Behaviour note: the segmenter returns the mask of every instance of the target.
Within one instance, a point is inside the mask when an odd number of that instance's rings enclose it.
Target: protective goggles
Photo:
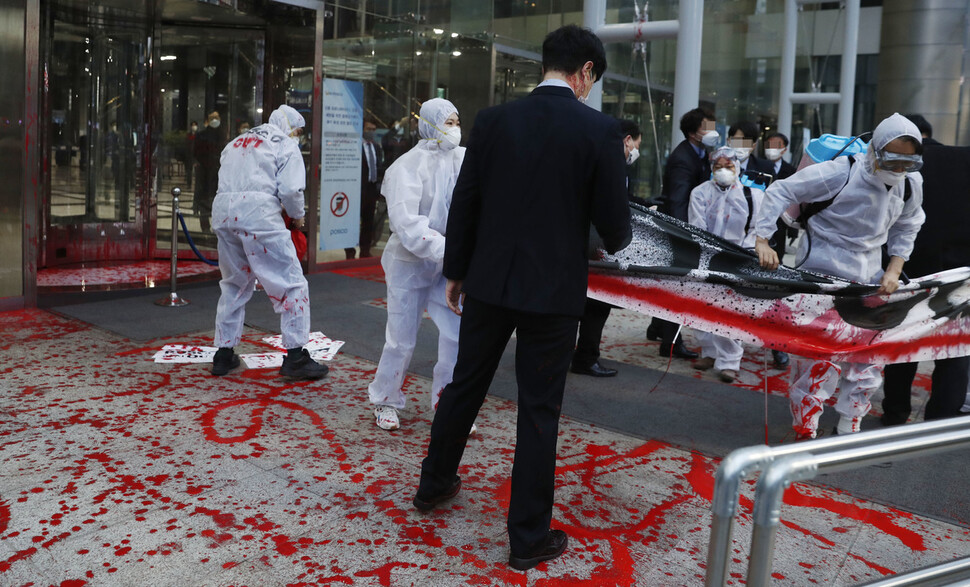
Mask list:
[[[912,155],[902,154],[881,150],[876,152],[876,160],[879,168],[894,172],[915,172],[921,169],[923,162],[921,155],[915,154]]]

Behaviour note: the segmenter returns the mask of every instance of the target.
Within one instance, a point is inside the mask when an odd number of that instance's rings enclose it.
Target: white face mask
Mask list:
[[[461,132],[460,127],[449,127],[443,137],[439,142],[440,148],[445,151],[449,151],[460,145],[461,137]]]
[[[717,131],[713,130],[709,130],[711,131],[706,131],[702,137],[701,141],[704,146],[712,149],[717,146],[720,140],[720,137]]]
[[[778,160],[783,156],[784,149],[779,149],[765,148],[765,155],[767,159],[773,162]]]
[[[733,170],[726,168],[720,168],[713,172],[713,178],[716,184],[723,188],[729,187],[734,184],[736,176]]]
[[[214,129],[219,127],[220,125],[220,119],[214,119],[209,122],[209,127]]]
[[[640,154],[638,149],[631,149],[626,159],[626,163],[628,166],[633,164],[638,158]]]
[[[747,147],[736,147],[734,149],[737,156],[738,160],[743,162],[747,160],[753,148]]]
[[[881,169],[877,169],[874,174],[883,184],[893,186],[904,180],[906,176],[906,172],[894,172]]]

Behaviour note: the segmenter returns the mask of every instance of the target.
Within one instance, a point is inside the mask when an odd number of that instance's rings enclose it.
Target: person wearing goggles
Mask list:
[[[922,175],[913,172],[921,166],[921,133],[913,123],[899,114],[894,114],[877,125],[866,152],[808,166],[786,179],[773,182],[766,191],[765,201],[754,222],[754,231],[757,236],[756,248],[762,268],[777,269],[779,259],[767,240],[775,233],[777,219],[790,205],[816,202],[829,204],[812,216],[807,227],[810,239],[802,238],[796,258],[803,269],[865,283],[878,283],[880,294],[890,294],[897,290],[903,265],[912,253],[916,236],[925,219],[922,207]],[[837,434],[859,432],[861,419],[871,409],[870,398],[882,386],[882,369],[873,365],[796,358],[792,369],[789,396],[796,439],[816,438],[819,417],[826,401],[840,388],[836,410],[840,415]],[[882,245],[887,244],[890,261],[885,268],[882,263]]]

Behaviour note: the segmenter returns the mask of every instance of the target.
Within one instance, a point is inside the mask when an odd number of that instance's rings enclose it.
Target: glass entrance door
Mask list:
[[[158,197],[157,240],[159,249],[164,249],[170,241],[171,221],[171,188],[179,187],[182,193],[180,209],[193,240],[200,250],[215,250],[216,239],[209,226],[212,201],[215,195],[219,168],[219,155],[226,144],[247,128],[262,124],[263,110],[265,44],[263,31],[205,26],[167,26],[161,28],[158,38],[158,86],[154,129],[160,139],[155,159],[158,170]]]
[[[41,266],[114,259],[137,259],[146,255],[146,226],[150,218],[149,194],[149,155],[146,126],[150,23],[143,2],[131,2],[122,7],[108,7],[96,13],[76,2],[52,2],[47,48],[49,80],[45,107],[50,119],[46,141],[49,157],[49,196],[45,210],[45,245]]]

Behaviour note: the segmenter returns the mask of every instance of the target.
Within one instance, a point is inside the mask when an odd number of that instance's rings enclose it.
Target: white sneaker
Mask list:
[[[474,422],[469,432],[469,436],[474,435],[476,434],[477,430],[477,426]]]
[[[379,405],[375,408],[374,413],[376,417],[376,422],[377,426],[385,430],[394,430],[400,428],[399,418],[396,409],[390,406]]]

